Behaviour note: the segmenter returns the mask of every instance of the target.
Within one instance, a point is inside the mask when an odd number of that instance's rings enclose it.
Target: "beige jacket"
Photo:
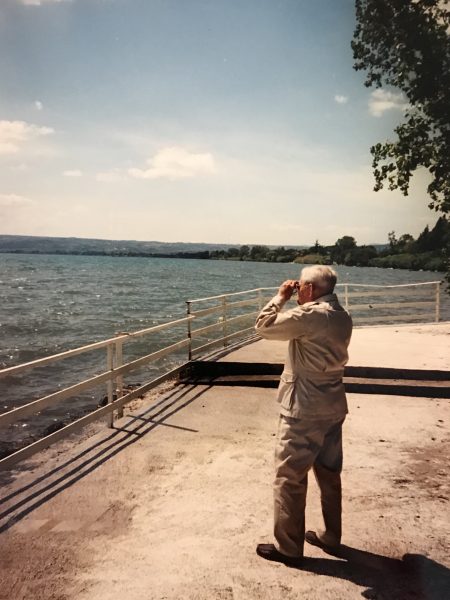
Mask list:
[[[284,312],[280,312],[285,302],[280,296],[275,296],[262,310],[257,318],[255,328],[258,334],[265,339],[289,341],[287,356],[278,391],[278,398],[281,414],[295,418],[324,419],[344,417],[348,411],[344,386],[342,380],[344,367],[348,359],[347,349],[351,338],[352,322],[350,315],[340,305],[335,294],[330,294]]]

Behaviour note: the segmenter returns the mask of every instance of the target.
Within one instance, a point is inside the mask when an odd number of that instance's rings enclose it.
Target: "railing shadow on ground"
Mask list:
[[[5,532],[42,505],[92,472],[126,448],[159,426],[168,426],[192,433],[197,433],[197,430],[172,425],[164,422],[169,418],[185,408],[205,393],[209,387],[202,388],[192,396],[184,399],[196,386],[187,385],[177,389],[139,414],[129,416],[125,428],[115,428],[114,432],[103,439],[94,443],[87,448],[63,463],[45,473],[29,483],[0,499],[0,507],[8,502],[14,501],[0,512],[0,521],[11,515],[7,521],[0,525],[0,533]],[[30,491],[24,498],[18,499],[21,495]],[[87,458],[91,452],[95,453]]]
[[[329,554],[343,560],[334,560],[326,558],[319,558],[305,557],[301,567],[293,567],[300,570],[331,577],[347,580],[359,586],[368,588],[360,594],[365,598],[372,600],[445,600],[449,599],[450,581],[450,569],[439,563],[421,554],[405,554],[400,560],[342,545],[338,551]]]

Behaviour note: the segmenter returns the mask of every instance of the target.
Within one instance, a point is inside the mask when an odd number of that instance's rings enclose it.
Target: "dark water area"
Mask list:
[[[262,287],[277,287],[282,280],[299,277],[301,265],[226,261],[90,256],[53,256],[0,254],[0,368],[4,368],[112,337],[119,331],[134,331],[184,317],[186,313],[186,300]],[[106,370],[105,348],[0,380],[0,413],[98,374]],[[56,424],[68,421],[95,408],[105,393],[104,385],[76,397],[66,400],[26,421],[17,423],[0,432],[0,444],[19,444],[48,432]],[[371,268],[336,266],[340,282],[385,285],[442,280],[442,274]],[[142,338],[124,346],[125,361],[147,354],[185,337],[187,327],[183,325],[174,330]],[[129,384],[148,380],[186,358],[185,350],[137,372],[128,379]],[[447,299],[443,292],[442,319],[450,319]]]

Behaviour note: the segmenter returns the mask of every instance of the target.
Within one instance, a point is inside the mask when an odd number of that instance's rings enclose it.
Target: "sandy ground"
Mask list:
[[[388,367],[422,369],[450,369],[450,322],[412,325],[399,325],[364,327],[354,327],[351,343],[349,349],[349,365],[358,366]],[[256,353],[253,345],[246,346],[222,358],[223,361],[232,361],[253,362],[257,354],[257,361],[281,363],[285,360],[286,344],[271,341],[261,340],[258,344]]]
[[[256,542],[271,541],[272,515],[272,465],[277,416],[274,390],[193,386],[169,387],[135,405],[132,414],[117,422],[117,430],[95,428],[83,435],[56,445],[22,466],[21,470],[4,476],[0,507],[0,598],[11,600],[75,599],[79,600],[226,599],[339,599],[368,598],[387,600],[448,598],[450,587],[449,487],[448,475],[450,404],[448,400],[386,396],[349,395],[350,413],[345,425],[344,504],[344,547],[341,559],[329,556],[309,545],[303,569],[294,569],[261,560],[255,553]],[[352,343],[351,364],[360,365],[448,369],[450,323],[435,326],[357,329]],[[231,360],[244,360],[243,355],[259,361],[284,355],[283,344],[259,342],[235,352]],[[311,479],[307,511],[307,527],[316,528],[322,524],[316,483]]]

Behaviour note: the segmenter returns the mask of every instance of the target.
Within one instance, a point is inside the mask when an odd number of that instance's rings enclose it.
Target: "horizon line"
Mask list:
[[[314,243],[292,244],[288,243],[284,244],[275,244],[256,242],[232,243],[228,242],[178,241],[147,240],[129,239],[103,238],[99,237],[87,237],[71,235],[61,235],[63,236],[47,235],[17,234],[12,234],[0,233],[0,237],[20,237],[46,239],[75,240],[85,240],[105,242],[131,242],[144,243],[192,245],[195,244],[200,245],[211,246],[215,245],[232,247],[243,246],[262,246],[278,248],[284,247],[295,248],[310,248],[314,246],[317,241],[322,246],[328,246],[335,245],[336,242],[329,244],[323,243],[316,239]],[[358,245],[369,246],[384,245],[390,243],[387,241],[385,242],[376,242],[357,244]]]

